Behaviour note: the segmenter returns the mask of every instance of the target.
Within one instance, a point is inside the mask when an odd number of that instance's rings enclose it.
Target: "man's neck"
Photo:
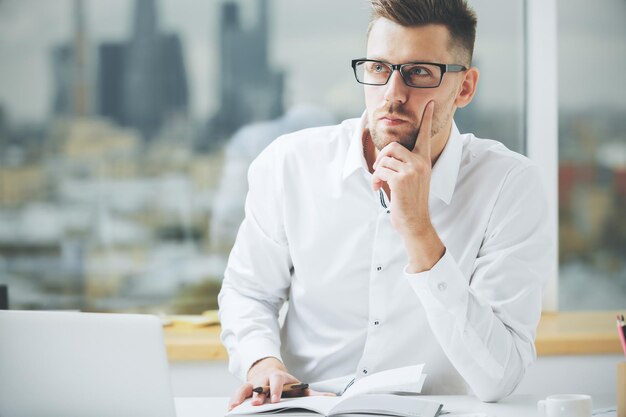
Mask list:
[[[452,127],[452,121],[448,126],[442,129],[440,133],[435,137],[433,139],[431,146],[431,158],[432,166],[434,166],[444,150],[451,135]]]

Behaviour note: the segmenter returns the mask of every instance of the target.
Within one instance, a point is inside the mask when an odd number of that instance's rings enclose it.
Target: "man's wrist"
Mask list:
[[[446,250],[445,246],[439,237],[434,228],[431,227],[426,233],[414,234],[408,236],[404,240],[407,251],[409,262],[407,273],[418,273],[430,270],[443,256]]]
[[[251,365],[247,373],[247,380],[250,380],[256,374],[262,370],[272,368],[281,370],[286,372],[287,370],[283,363],[278,358],[271,356],[267,356],[269,357],[264,357],[257,360]]]

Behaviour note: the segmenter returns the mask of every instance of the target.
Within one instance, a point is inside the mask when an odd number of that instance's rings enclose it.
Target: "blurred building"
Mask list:
[[[8,143],[9,131],[9,124],[7,115],[4,107],[0,102],[0,153],[4,154],[4,150],[6,149]],[[0,157],[0,161],[2,161],[3,157]]]
[[[92,97],[89,92],[89,63],[87,33],[85,21],[84,4],[83,0],[74,0],[74,32],[70,43],[59,46],[53,49],[52,54],[53,74],[55,86],[54,100],[52,108],[54,116],[87,116],[90,111]]]
[[[98,113],[121,125],[125,125],[124,106],[124,94],[123,81],[125,66],[125,57],[127,53],[127,45],[123,43],[102,43],[99,48],[98,94]]]
[[[71,111],[71,70],[73,55],[71,46],[67,44],[55,47],[52,51],[52,65],[55,90],[52,109],[54,115],[69,115]]]
[[[132,36],[128,42],[104,43],[99,48],[98,89],[98,114],[108,118],[123,126],[136,128],[142,135],[144,139],[153,139],[167,121],[188,116],[188,83],[183,58],[182,44],[178,35],[171,33],[162,33],[159,29],[157,4],[155,0],[136,0],[135,5]]]
[[[181,113],[186,115],[188,106],[188,90],[180,38],[175,34],[163,34],[159,30],[156,0],[136,0],[135,7],[133,34],[126,50],[123,79],[124,103],[124,117],[127,125],[137,128],[147,140],[153,138],[163,124],[171,117]]]
[[[38,165],[28,165],[11,167],[9,166],[5,167],[0,165],[0,206],[5,207],[21,207],[31,201],[43,197],[45,190],[45,176],[44,178],[42,167]]]
[[[249,123],[278,118],[283,112],[284,73],[270,68],[268,60],[269,24],[267,0],[257,0],[258,21],[252,28],[243,28],[237,4],[229,2],[222,5],[219,32],[220,55],[219,70],[216,82],[220,87],[219,93],[221,106],[217,112],[209,121],[207,136],[210,140],[226,139],[239,128]]]

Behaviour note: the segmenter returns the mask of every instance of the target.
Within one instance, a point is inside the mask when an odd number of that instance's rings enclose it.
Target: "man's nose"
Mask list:
[[[407,99],[408,95],[408,91],[409,87],[405,83],[399,70],[392,71],[392,73],[387,83],[384,87],[386,89],[384,97],[386,101],[393,102],[405,103]]]

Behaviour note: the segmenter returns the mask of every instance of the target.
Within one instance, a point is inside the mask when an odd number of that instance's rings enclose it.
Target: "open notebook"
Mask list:
[[[315,415],[328,416],[352,414],[364,414],[403,417],[437,417],[441,411],[442,405],[437,402],[424,400],[415,395],[421,391],[426,375],[422,374],[423,364],[414,366],[393,369],[376,373],[358,380],[353,380],[348,383],[342,395],[335,397],[318,396],[291,398],[283,398],[279,403],[254,406],[248,400],[231,411],[227,416],[242,416],[278,414],[283,415]]]

